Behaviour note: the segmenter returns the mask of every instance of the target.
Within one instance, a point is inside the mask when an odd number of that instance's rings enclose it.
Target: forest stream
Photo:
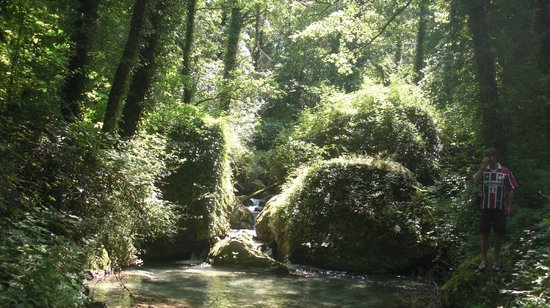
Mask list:
[[[115,276],[107,276],[102,279],[90,282],[91,295],[94,300],[106,303],[110,307],[126,307],[155,305],[153,307],[427,307],[435,301],[436,291],[432,284],[410,277],[382,275],[353,275],[345,272],[321,270],[310,268],[296,268],[294,273],[289,275],[280,275],[244,269],[214,268],[207,264],[190,261],[152,265],[121,271],[121,280],[130,292],[124,289]]]

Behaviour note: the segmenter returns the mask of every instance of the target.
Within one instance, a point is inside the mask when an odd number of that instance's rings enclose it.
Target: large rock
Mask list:
[[[254,230],[254,215],[248,208],[243,205],[239,203],[235,207],[230,217],[230,222],[231,228],[236,229],[247,229]]]
[[[404,85],[385,87],[377,85],[371,85],[359,91],[346,94],[337,94],[324,100],[317,107],[303,112],[289,132],[285,135],[284,142],[279,142],[266,156],[271,176],[279,180],[286,178],[293,170],[303,164],[320,159],[326,160],[345,155],[362,155],[367,154],[373,156],[389,157],[405,166],[415,174],[418,181],[426,185],[432,184],[437,174],[439,156],[441,151],[440,130],[435,112],[423,100],[416,88]]]
[[[496,274],[491,270],[491,264],[488,264],[484,272],[478,274],[476,270],[480,262],[480,258],[476,257],[463,261],[460,265],[452,274],[448,281],[447,280],[440,290],[441,297],[441,301],[444,307],[483,307],[490,303],[490,306],[501,307],[506,305],[496,305],[496,300],[503,297],[498,290],[504,287],[495,277]]]
[[[226,233],[230,226],[229,219],[235,203],[230,163],[227,151],[227,143],[224,131],[224,126],[219,122],[209,119],[193,110],[188,110],[184,116],[174,119],[166,125],[167,134],[169,138],[168,148],[178,157],[168,163],[170,173],[162,181],[161,187],[164,199],[170,202],[178,213],[180,218],[177,225],[177,233],[169,238],[156,239],[145,245],[146,259],[164,259],[205,258],[212,240]]]
[[[417,196],[415,186],[417,184],[412,173],[401,165],[394,162],[370,158],[342,158],[319,163],[304,169],[297,178],[287,185],[282,194],[270,200],[257,219],[256,229],[260,240],[266,241],[275,246],[276,256],[281,259],[288,259],[293,262],[326,268],[367,272],[406,272],[430,261],[434,254],[434,247],[428,236],[432,228],[429,210]]]
[[[255,246],[251,236],[245,232],[234,237],[224,239],[216,243],[209,253],[208,260],[213,266],[226,266],[249,267],[265,269],[281,273],[288,273],[288,268],[281,263],[276,261],[260,250]]]

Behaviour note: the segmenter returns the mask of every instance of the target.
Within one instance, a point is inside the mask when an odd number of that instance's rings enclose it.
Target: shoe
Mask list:
[[[485,262],[481,262],[483,263],[480,263],[476,270],[477,273],[480,273],[484,271],[486,267],[486,263]]]
[[[499,272],[501,271],[501,269],[499,265],[495,263],[495,265],[494,263],[492,268],[494,270],[492,271]]]

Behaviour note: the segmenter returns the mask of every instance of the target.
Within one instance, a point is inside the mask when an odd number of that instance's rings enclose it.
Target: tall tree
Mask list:
[[[506,149],[506,145],[503,133],[503,126],[501,118],[495,68],[495,59],[490,41],[489,28],[487,17],[487,7],[490,0],[460,0],[466,9],[469,18],[468,24],[472,37],[475,59],[476,63],[479,91],[479,98],[482,120],[482,132],[483,140],[486,145],[492,145],[498,148],[503,155]]]
[[[417,34],[416,53],[415,57],[414,70],[414,82],[417,83],[421,80],[423,75],[422,71],[424,67],[425,40],[426,34],[426,19],[428,12],[428,0],[421,0],[419,4],[419,14]]]
[[[191,58],[194,40],[196,7],[197,0],[187,0],[186,32],[184,45],[183,50],[183,63],[182,74],[184,78],[184,97],[183,99],[184,103],[189,104],[191,103],[193,94],[194,86],[191,76]]]
[[[543,79],[547,83],[541,88],[546,89],[546,93],[542,93],[547,97],[547,100],[550,100],[550,32],[550,0],[537,0],[537,12],[536,27],[539,37],[540,45],[538,59],[538,66],[540,71],[543,75]],[[547,120],[546,127],[548,140],[550,143],[550,120]],[[550,119],[550,102],[547,102],[546,113],[546,118]]]
[[[102,130],[105,132],[115,132],[117,127],[117,123],[122,106],[122,100],[130,72],[134,65],[135,64],[138,52],[138,46],[143,28],[148,0],[136,0],[134,4],[129,33],[122,57],[116,71],[114,79],[109,96],[104,117]]]
[[[227,31],[227,42],[224,60],[224,65],[223,78],[226,82],[226,83],[234,79],[234,74],[233,74],[237,64],[238,47],[240,38],[241,31],[243,27],[243,17],[241,13],[241,8],[235,3],[231,9],[231,18],[229,27]],[[225,89],[221,99],[222,107],[224,111],[229,111],[231,100],[231,94],[229,89]]]
[[[135,133],[144,109],[144,105],[145,97],[151,86],[152,81],[156,66],[156,61],[159,51],[159,44],[163,31],[164,18],[167,16],[167,2],[170,0],[157,0],[157,3],[149,18],[151,27],[150,31],[144,36],[143,45],[139,52],[139,64],[133,76],[122,112],[122,117],[119,126],[119,131],[121,138],[131,138]]]
[[[550,0],[537,0],[537,13],[536,28],[540,38],[539,59],[539,67],[542,73],[548,75],[550,74],[550,8]]]
[[[77,16],[75,22],[74,30],[71,36],[74,51],[69,60],[68,70],[69,72],[64,85],[61,91],[62,104],[61,109],[64,118],[68,121],[73,121],[81,116],[81,112],[80,101],[82,100],[86,78],[85,67],[89,60],[88,54],[97,20],[99,16],[98,11],[100,0],[78,0],[76,12]]]
[[[255,10],[254,43],[253,51],[252,49],[253,64],[256,71],[258,71],[260,68],[261,51],[262,51],[264,35],[262,27],[263,25],[263,21],[261,9],[260,5],[256,3]]]

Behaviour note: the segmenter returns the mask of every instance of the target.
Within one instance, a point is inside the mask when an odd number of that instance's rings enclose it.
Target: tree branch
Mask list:
[[[374,42],[377,38],[383,34],[388,26],[402,13],[407,9],[412,2],[414,0],[409,0],[404,5],[393,14],[383,26],[377,34],[367,42],[359,47],[360,48],[364,48],[368,46]]]

